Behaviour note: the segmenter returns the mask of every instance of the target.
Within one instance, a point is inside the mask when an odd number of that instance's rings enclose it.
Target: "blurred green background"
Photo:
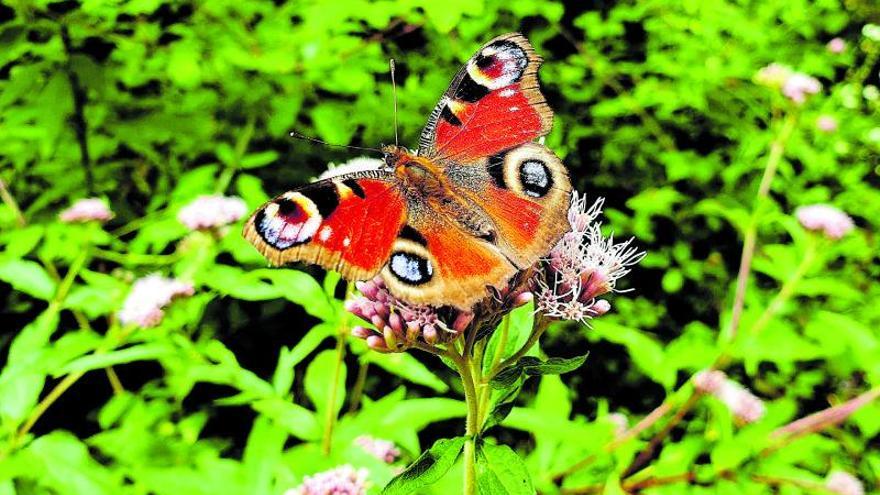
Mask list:
[[[853,216],[857,229],[837,243],[828,241],[761,332],[739,341],[728,374],[765,400],[768,413],[761,422],[741,428],[716,400],[699,404],[653,455],[651,476],[698,472],[699,483],[680,482],[644,489],[646,493],[813,493],[831,469],[847,470],[875,489],[880,477],[880,406],[869,404],[841,426],[801,439],[767,457],[754,455],[774,428],[880,385],[880,269],[877,232],[880,215],[880,8],[873,0],[676,0],[537,2],[525,0],[367,1],[65,1],[55,2],[8,1],[0,5],[0,177],[9,193],[0,209],[0,364],[0,494],[197,493],[281,493],[311,473],[345,462],[369,467],[376,493],[394,470],[351,447],[352,438],[365,432],[397,441],[409,462],[436,438],[460,434],[463,410],[454,375],[436,359],[369,354],[359,342],[346,342],[340,420],[329,457],[318,448],[337,329],[341,321],[340,292],[316,269],[264,271],[265,262],[239,235],[238,224],[222,235],[191,233],[175,218],[179,209],[201,193],[239,195],[251,207],[361,153],[289,139],[291,129],[335,143],[368,146],[394,141],[388,58],[396,59],[401,143],[413,147],[429,112],[456,71],[482,43],[504,32],[522,31],[546,60],[539,77],[557,120],[546,144],[563,158],[579,191],[606,199],[606,227],[622,238],[633,235],[649,255],[623,283],[634,291],[611,299],[613,310],[592,327],[560,323],[544,338],[543,350],[552,355],[592,352],[578,373],[532,382],[497,438],[526,456],[533,481],[543,493],[556,493],[562,484],[623,493],[618,480],[654,430],[609,454],[601,449],[613,434],[608,413],[622,413],[635,423],[714,358],[729,315],[742,244],[770,148],[788,118],[794,126],[757,224],[758,244],[742,322],[745,333],[799,268],[807,240],[791,213],[800,205],[830,202]],[[163,323],[102,354],[98,353],[133,279],[154,272],[187,277],[196,284],[196,295],[170,308]],[[800,106],[753,79],[758,70],[775,61],[817,78],[824,88]],[[58,212],[83,196],[105,198],[117,216],[103,227],[57,222]],[[75,373],[84,372],[46,411],[39,410],[49,392]],[[590,455],[594,462],[560,482],[553,477]],[[759,474],[801,480],[802,484],[762,482]],[[821,116],[837,122],[833,130],[816,127]],[[455,479],[433,490],[455,494]],[[846,44],[841,51],[826,45],[837,36]]]

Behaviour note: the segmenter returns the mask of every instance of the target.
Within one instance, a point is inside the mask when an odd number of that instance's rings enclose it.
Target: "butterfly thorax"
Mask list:
[[[387,146],[382,149],[386,153],[385,162],[391,167],[401,183],[404,195],[413,203],[429,204],[432,211],[441,212],[467,232],[477,237],[493,239],[494,237],[491,221],[485,213],[474,204],[472,200],[456,191],[461,189],[454,186],[443,172],[442,166],[428,158],[414,154],[404,148],[393,146]]]

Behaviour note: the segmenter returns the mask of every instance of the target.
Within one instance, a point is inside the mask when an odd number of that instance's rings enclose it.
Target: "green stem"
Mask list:
[[[814,235],[811,234],[808,246],[802,259],[794,274],[786,280],[782,287],[758,319],[751,328],[751,334],[756,335],[761,332],[782,307],[791,297],[799,284],[810,268],[814,260],[817,253],[817,243]]]
[[[322,441],[322,451],[325,456],[330,454],[332,443],[332,435],[336,420],[337,412],[335,408],[339,386],[338,384],[344,360],[345,352],[345,336],[348,331],[341,331],[337,338],[336,353],[337,351],[337,358],[331,383],[330,393],[327,400],[326,407],[325,423]]]
[[[480,405],[471,368],[470,357],[450,351],[446,355],[455,363],[462,380],[467,408],[466,427],[466,433],[467,438],[464,448],[463,464],[464,472],[463,495],[476,495],[476,447],[475,443],[479,433]]]
[[[214,192],[218,194],[223,194],[226,190],[231,182],[235,172],[239,169],[241,160],[246,152],[254,133],[256,121],[256,116],[250,115],[242,132],[236,141],[234,149],[234,163],[226,165],[219,178]]]
[[[789,112],[786,116],[779,133],[771,145],[770,151],[756,198],[753,210],[745,233],[742,253],[737,278],[737,282],[730,322],[726,331],[718,335],[721,339],[729,342],[735,338],[743,312],[746,289],[751,270],[751,265],[756,246],[758,223],[774,177],[777,169],[784,155],[785,147],[796,126],[797,112]]]

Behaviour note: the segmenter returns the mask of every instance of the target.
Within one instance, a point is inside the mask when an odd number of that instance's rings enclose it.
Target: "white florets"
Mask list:
[[[237,197],[228,197],[217,195],[205,195],[197,198],[181,209],[178,214],[178,220],[191,230],[200,230],[221,227],[236,222],[247,213],[247,207],[243,200]]]
[[[164,309],[175,297],[190,296],[195,292],[192,284],[174,279],[166,278],[156,274],[152,274],[137,280],[126,298],[122,308],[118,314],[119,319],[122,324],[133,324],[142,328],[152,327],[158,325],[164,316]]]

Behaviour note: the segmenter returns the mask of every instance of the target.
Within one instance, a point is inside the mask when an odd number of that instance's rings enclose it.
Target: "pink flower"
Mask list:
[[[113,218],[114,214],[103,199],[96,198],[79,199],[71,206],[63,211],[59,215],[59,219],[63,222],[67,223],[95,221],[104,222]]]
[[[422,342],[429,345],[446,342],[453,340],[465,330],[474,318],[474,313],[445,308],[442,310],[428,306],[409,304],[393,296],[387,289],[381,277],[376,277],[371,281],[357,282],[356,287],[364,295],[345,301],[346,310],[366,321],[372,323],[376,330],[356,325],[352,330],[352,335],[364,339],[368,345],[375,350],[387,352],[396,352],[405,350],[414,344]]]
[[[815,204],[797,208],[795,214],[798,220],[804,228],[813,231],[821,231],[828,237],[832,239],[838,239],[842,237],[854,228],[854,223],[851,217],[837,208],[833,206],[825,204]]]
[[[302,484],[295,488],[286,491],[284,495],[366,495],[369,484],[368,479],[369,472],[365,469],[356,469],[350,465],[346,464],[330,470],[304,477]]]
[[[586,197],[574,193],[568,215],[568,219],[572,230],[565,234],[549,254],[545,262],[545,271],[536,278],[535,298],[537,309],[548,317],[585,322],[610,310],[610,303],[597,297],[614,291],[617,280],[629,273],[630,267],[642,260],[646,253],[631,246],[633,239],[615,244],[613,237],[604,238],[601,231],[601,223],[595,221],[601,213],[604,200],[600,199],[588,207]]]
[[[825,486],[829,491],[842,495],[864,495],[865,491],[862,482],[851,474],[843,471],[833,471],[826,477]]]
[[[192,230],[197,230],[221,227],[237,221],[247,213],[247,207],[243,200],[237,197],[226,197],[218,195],[203,195],[191,202],[179,211],[178,220]]]
[[[759,84],[773,88],[778,89],[782,87],[793,72],[788,66],[776,63],[772,63],[760,69],[755,75],[755,81]]]
[[[622,436],[628,429],[629,425],[629,421],[626,415],[618,412],[609,414],[606,418],[614,425],[614,433],[616,437]]]
[[[120,322],[126,325],[133,324],[142,328],[152,327],[158,325],[164,316],[163,308],[167,306],[176,297],[193,295],[194,289],[191,284],[177,280],[163,277],[157,274],[151,274],[136,281],[124,302],[123,307],[118,314]]]
[[[821,90],[822,86],[818,80],[808,75],[801,73],[795,73],[787,78],[782,88],[782,93],[791,100],[798,104],[805,103],[807,95],[816,94]]]
[[[831,133],[837,130],[838,124],[837,120],[833,117],[828,115],[822,115],[817,119],[816,123],[816,127],[822,132]]]
[[[725,373],[719,370],[708,369],[697,373],[693,379],[695,388],[698,392],[712,395],[724,403],[736,418],[743,423],[751,423],[760,419],[765,414],[765,408],[762,400],[753,394],[740,384],[729,379]]]
[[[727,379],[726,374],[722,371],[710,369],[701,371],[694,375],[693,382],[696,389],[698,392],[706,394],[714,394],[720,391]]]
[[[797,104],[801,104],[805,102],[807,96],[818,93],[822,87],[821,83],[816,79],[806,74],[793,71],[790,67],[776,63],[772,63],[759,70],[755,75],[754,80],[759,84],[775,89],[781,90],[782,94]]]
[[[835,54],[839,54],[845,51],[847,45],[846,41],[839,37],[835,37],[829,41],[826,45],[826,49],[831,53]]]
[[[400,451],[392,441],[380,439],[367,435],[362,435],[354,439],[355,443],[372,456],[386,463],[393,463],[400,455]]]

